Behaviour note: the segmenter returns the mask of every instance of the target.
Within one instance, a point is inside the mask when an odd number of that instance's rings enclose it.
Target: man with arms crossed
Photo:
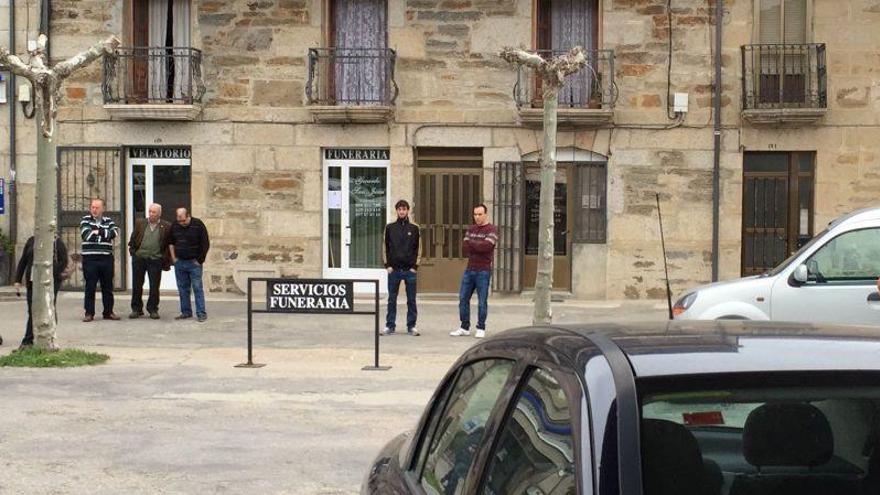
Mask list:
[[[497,231],[495,226],[488,221],[487,208],[485,204],[478,204],[473,207],[474,224],[470,226],[463,240],[463,252],[468,258],[468,265],[462,277],[459,296],[460,328],[450,333],[451,336],[470,336],[470,301],[474,291],[478,294],[478,313],[475,338],[483,338],[485,334],[488,309],[488,295],[491,279],[494,251],[497,240]]]
[[[113,282],[115,265],[113,250],[113,241],[118,235],[118,229],[112,218],[104,216],[105,206],[104,201],[99,198],[91,199],[90,208],[90,214],[83,217],[80,224],[80,229],[82,241],[82,266],[85,283],[84,312],[83,322],[93,322],[95,311],[95,296],[97,285],[100,281],[102,294],[103,316],[104,320],[117,320],[121,319],[113,312],[114,303]]]

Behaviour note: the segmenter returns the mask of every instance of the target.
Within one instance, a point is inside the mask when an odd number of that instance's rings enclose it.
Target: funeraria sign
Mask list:
[[[167,159],[191,159],[191,148],[155,147],[131,147],[129,150],[129,158],[144,158]]]
[[[336,149],[332,148],[324,150],[324,158],[327,160],[382,160],[386,161],[390,160],[390,151],[387,149]]]
[[[285,312],[294,313],[298,312],[315,313],[348,313],[354,311],[353,292],[353,283],[349,281],[338,281],[314,279],[309,280],[301,279],[276,279],[267,281],[267,311],[274,312]]]

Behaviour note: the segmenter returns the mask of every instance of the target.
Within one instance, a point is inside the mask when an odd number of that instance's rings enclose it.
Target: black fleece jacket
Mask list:
[[[420,254],[420,234],[418,225],[409,221],[407,217],[386,225],[384,235],[384,245],[383,254],[385,267],[400,270],[418,269]]]

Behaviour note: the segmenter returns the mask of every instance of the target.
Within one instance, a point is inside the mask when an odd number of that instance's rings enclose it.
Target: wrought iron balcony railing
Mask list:
[[[559,109],[613,109],[617,99],[617,89],[614,79],[614,50],[591,50],[586,52],[588,63],[584,69],[568,78],[564,87],[560,89],[558,97]],[[518,108],[540,108],[543,103],[542,82],[529,67],[519,66],[514,91],[514,97]],[[539,50],[533,52],[546,58],[567,53],[567,51]]]
[[[826,49],[825,44],[757,44],[742,46],[743,102],[743,110],[768,110],[790,108],[815,109],[827,109],[827,86]]]
[[[202,55],[200,50],[187,47],[121,47],[103,60],[103,94],[105,104],[168,104],[187,105],[200,104],[205,91],[205,87],[201,72],[201,63]]]
[[[395,103],[399,90],[395,80],[395,72],[396,52],[391,49],[357,48],[314,48],[309,50],[309,69],[306,90],[309,105],[346,106],[391,106]]]

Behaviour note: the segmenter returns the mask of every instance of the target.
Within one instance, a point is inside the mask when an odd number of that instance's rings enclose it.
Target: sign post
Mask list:
[[[361,369],[369,371],[378,370],[383,371],[391,368],[379,366],[379,280],[303,279],[249,278],[247,296],[247,362],[234,366],[241,368],[260,368],[266,364],[253,362],[253,314],[267,313],[359,315],[374,315],[374,362],[372,366],[366,366]],[[354,311],[354,292],[353,287],[355,283],[371,283],[374,287],[374,311]],[[253,282],[266,282],[266,309],[253,309],[252,290]]]

